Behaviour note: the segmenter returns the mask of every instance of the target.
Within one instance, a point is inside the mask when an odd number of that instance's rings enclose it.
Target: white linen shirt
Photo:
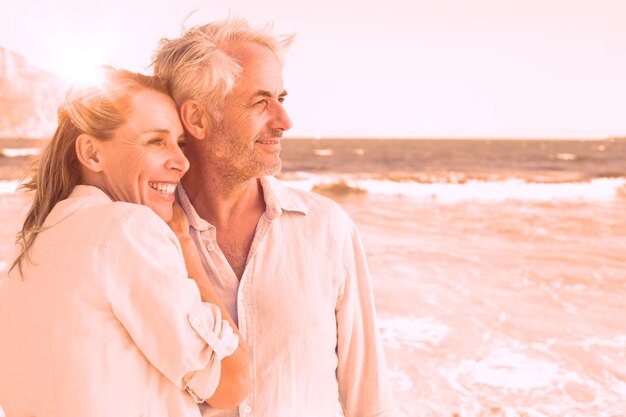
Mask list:
[[[395,416],[391,391],[387,376],[383,349],[377,334],[374,305],[368,268],[360,239],[355,226],[346,213],[334,202],[317,194],[291,189],[272,177],[260,178],[267,208],[258,223],[241,281],[237,277],[217,244],[215,227],[199,217],[182,187],[178,188],[179,199],[189,219],[191,235],[199,249],[204,266],[210,279],[249,346],[253,369],[253,384],[250,396],[236,409],[225,411],[201,405],[202,416],[279,417],[330,417],[338,415],[353,417]]]
[[[31,250],[32,264],[25,263],[23,280],[16,271],[0,282],[0,405],[9,417],[130,417],[201,416],[197,402],[212,396],[218,383],[221,369],[220,360],[236,350],[239,340],[216,306],[202,302],[195,282],[188,278],[179,242],[165,222],[146,206],[113,201],[96,187],[77,186],[69,198],[58,203],[46,219],[43,230],[36,238]]]

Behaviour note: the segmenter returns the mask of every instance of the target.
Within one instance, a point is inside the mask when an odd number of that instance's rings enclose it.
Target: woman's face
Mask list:
[[[189,167],[188,161],[183,154],[180,148],[183,144],[184,134],[175,105],[171,98],[164,94],[153,90],[144,89],[134,93],[131,98],[131,110],[126,123],[119,128],[111,140],[101,142],[101,157],[103,158],[102,183],[98,185],[115,201],[123,201],[147,205],[164,220],[169,221],[172,216],[172,206],[175,196],[174,191],[176,186]]]

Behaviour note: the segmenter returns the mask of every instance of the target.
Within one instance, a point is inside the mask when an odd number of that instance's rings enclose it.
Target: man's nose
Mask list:
[[[271,124],[271,129],[279,129],[285,131],[292,127],[292,122],[287,112],[282,103],[276,103],[272,117]]]

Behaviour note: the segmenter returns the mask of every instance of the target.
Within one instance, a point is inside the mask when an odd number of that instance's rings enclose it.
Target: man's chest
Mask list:
[[[236,310],[238,316],[245,314],[261,314],[271,320],[283,321],[285,313],[292,317],[306,321],[313,320],[321,311],[326,310],[334,314],[338,298],[344,286],[345,273],[339,262],[334,262],[318,250],[303,248],[296,243],[286,245],[261,245],[249,255],[240,251],[229,252],[228,247],[216,246],[212,252],[211,271],[207,271],[210,279],[225,303],[231,303],[230,309]],[[239,259],[240,275],[236,275],[233,265],[233,259]],[[310,314],[313,318],[307,318]]]
[[[217,244],[228,264],[238,279],[242,277],[246,266],[246,262],[249,256],[252,243],[255,237],[255,228],[253,224],[248,224],[244,223],[238,226],[234,225],[228,228],[222,228],[217,230]]]

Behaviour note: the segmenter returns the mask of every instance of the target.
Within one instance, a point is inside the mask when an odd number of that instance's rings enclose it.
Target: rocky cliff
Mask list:
[[[50,137],[56,126],[57,109],[64,96],[67,86],[61,77],[33,66],[29,64],[25,58],[16,53],[0,47],[0,137],[7,138],[43,138]]]

